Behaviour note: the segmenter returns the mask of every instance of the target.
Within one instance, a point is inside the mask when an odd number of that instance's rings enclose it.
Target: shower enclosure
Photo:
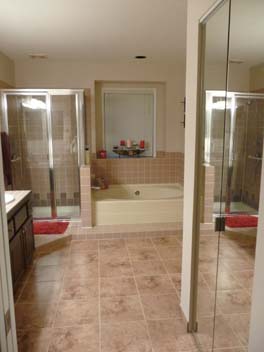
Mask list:
[[[264,117],[264,94],[231,92],[226,93],[225,91],[213,91],[207,90],[206,94],[205,139],[204,162],[211,165],[215,168],[214,193],[214,213],[217,213],[219,209],[220,198],[225,207],[224,211],[228,214],[245,213],[253,215],[258,214],[263,144]],[[225,147],[226,171],[223,176],[223,184],[227,186],[222,191],[222,197],[220,197],[220,182],[222,163],[222,152],[223,142],[221,134],[222,123],[221,115],[225,109]]]
[[[18,90],[2,90],[1,94],[3,110],[1,131],[7,132],[10,140],[12,165],[13,189],[17,190],[28,189],[32,190],[33,218],[67,218],[78,217],[80,213],[80,195],[79,168],[83,160],[84,141],[83,110],[83,90],[40,90],[20,89]]]

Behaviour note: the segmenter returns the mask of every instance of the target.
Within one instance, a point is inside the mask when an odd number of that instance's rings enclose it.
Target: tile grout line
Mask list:
[[[62,299],[63,291],[65,276],[65,269],[64,267],[63,275],[61,281],[61,287],[59,297],[57,304],[57,305],[54,316],[54,320],[52,324],[52,328],[54,329],[55,327],[55,323],[57,315],[59,308],[59,304],[61,303]],[[70,263],[68,262],[71,248],[71,242],[70,244],[67,255],[67,259],[65,258],[68,265]]]
[[[151,347],[151,351],[154,352],[154,349],[151,337],[149,330],[149,328],[145,314],[144,308],[143,305],[141,298],[140,293],[136,279],[134,268],[132,262],[133,262],[131,257],[129,251],[127,244],[127,241],[125,240],[126,251],[127,251],[129,261],[132,269],[133,275],[133,277],[135,284],[137,292],[137,296],[138,296],[142,312],[144,320],[146,327],[148,337]]]
[[[62,300],[63,289],[65,276],[65,269],[64,267],[63,275],[61,281],[61,285],[60,292],[58,300],[56,304],[56,308],[54,314],[53,323],[52,321],[51,327],[54,333],[55,325],[55,323],[57,315],[59,308],[59,306]],[[71,240],[70,243],[69,247],[67,251],[67,255],[65,256],[64,261],[66,260],[66,263],[69,264],[68,260],[69,260],[70,251],[71,247]],[[50,347],[52,340],[52,338],[51,338],[48,343],[47,348],[47,352],[49,352]],[[65,262],[64,263],[65,265]]]
[[[151,238],[152,243],[158,254],[160,260],[165,270],[166,274],[170,281],[172,285],[175,290],[177,296],[179,300],[181,299],[180,295],[173,282],[170,274],[169,271],[168,271],[163,259],[160,254],[158,249],[154,242],[153,242]],[[181,274],[180,272],[179,274]]]
[[[23,283],[21,289],[21,290],[16,300],[14,300],[14,304],[15,306],[20,303],[22,303],[24,302],[20,302],[20,301],[22,294],[23,293],[25,288],[29,281],[29,279],[33,271],[34,266],[33,264],[33,267],[31,267],[27,277]]]

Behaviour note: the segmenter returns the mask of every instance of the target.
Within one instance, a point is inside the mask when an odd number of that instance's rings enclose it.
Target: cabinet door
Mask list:
[[[24,250],[23,237],[22,231],[19,231],[10,243],[10,256],[12,275],[12,279],[14,287],[17,282],[23,273],[25,268],[24,254]]]
[[[30,265],[32,261],[33,257],[34,247],[34,240],[33,229],[32,218],[29,218],[23,227],[24,245],[24,254],[26,265]]]

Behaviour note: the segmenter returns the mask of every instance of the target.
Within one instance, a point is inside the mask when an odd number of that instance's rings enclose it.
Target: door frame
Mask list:
[[[193,203],[192,234],[191,256],[190,279],[189,301],[188,332],[196,333],[198,328],[197,315],[198,284],[199,258],[200,228],[200,203],[201,205],[200,198],[201,188],[200,181],[202,176],[201,169],[201,161],[203,157],[202,148],[202,143],[204,123],[203,124],[204,104],[205,104],[202,93],[204,89],[203,84],[205,53],[205,44],[206,24],[208,21],[224,4],[229,2],[229,8],[232,0],[217,0],[214,5],[210,7],[208,11],[200,18],[198,26],[198,61],[197,84],[197,94],[196,117],[196,127],[195,150],[195,157],[194,176],[195,174],[194,183]],[[228,69],[228,61],[227,62],[226,83],[227,85]],[[229,46],[227,49],[227,60],[229,53]]]
[[[10,258],[9,245],[9,240],[7,224],[7,217],[5,207],[5,191],[3,174],[2,151],[0,144],[0,202],[1,206],[0,213],[0,234],[1,232],[0,241],[0,351],[17,352],[17,345],[16,326],[14,304],[12,279]]]
[[[78,167],[79,169],[84,162],[84,101],[84,89],[4,89],[0,91],[1,95],[3,114],[4,130],[8,133],[8,111],[7,96],[41,96],[45,97],[46,103],[46,119],[47,133],[49,172],[49,177],[51,200],[50,199],[51,215],[51,219],[57,219],[56,188],[54,169],[54,161],[52,129],[52,96],[75,95],[76,120],[77,132]],[[80,190],[80,176],[79,178],[79,192]]]

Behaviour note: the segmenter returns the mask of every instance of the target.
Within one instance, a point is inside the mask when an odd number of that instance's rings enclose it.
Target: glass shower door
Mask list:
[[[50,95],[51,101],[51,120],[52,132],[53,154],[53,169],[55,184],[55,192],[57,216],[60,218],[74,218],[80,216],[80,195],[79,172],[79,160],[78,115],[78,107],[76,103],[76,94],[55,94]]]
[[[9,135],[11,147],[13,179],[13,190],[32,189],[33,217],[39,219],[74,218],[80,216],[80,192],[79,167],[83,161],[84,143],[83,112],[83,90],[25,90],[9,90],[1,92],[4,104],[2,127],[2,131],[6,131]]]
[[[19,93],[6,95],[6,112],[8,117],[3,122],[3,128],[9,135],[11,150],[13,185],[13,189],[18,190],[27,189],[32,191],[33,215],[37,218],[51,218],[51,212],[50,174],[49,155],[48,129],[47,118],[47,95],[39,93],[35,94],[31,93]]]

